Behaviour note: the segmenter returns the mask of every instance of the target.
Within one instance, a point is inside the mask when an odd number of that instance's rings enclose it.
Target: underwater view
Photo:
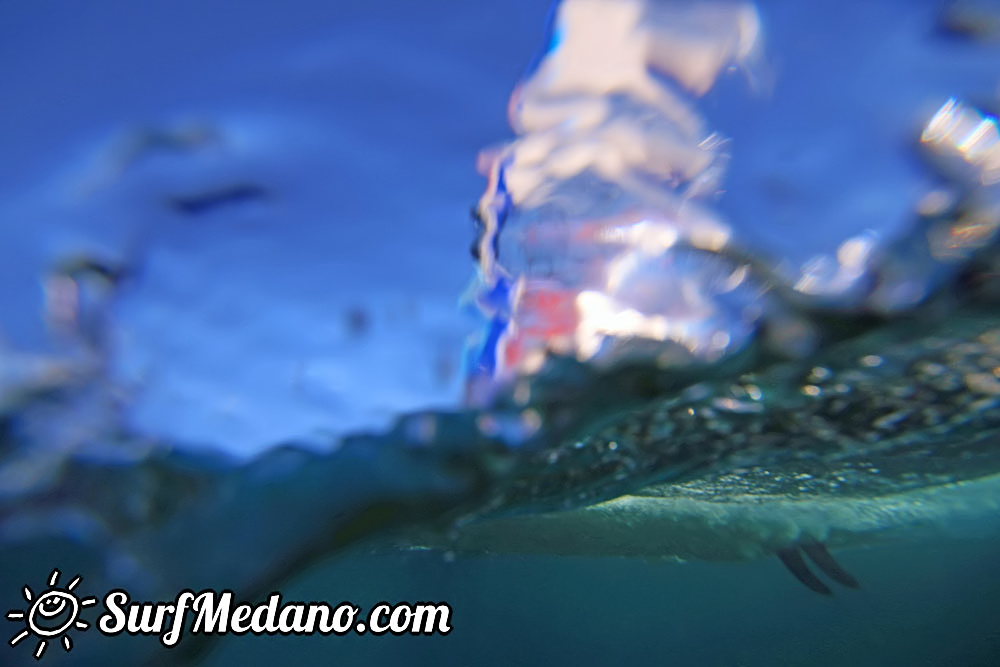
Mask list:
[[[14,2],[0,12],[0,377],[0,607],[6,625],[0,665],[431,665],[1000,666],[1000,4],[991,0],[862,1],[714,0],[296,1]]]

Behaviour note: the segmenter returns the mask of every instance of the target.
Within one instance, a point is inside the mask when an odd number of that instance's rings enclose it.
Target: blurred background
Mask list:
[[[401,410],[458,403],[461,347],[473,324],[458,313],[457,298],[472,273],[470,207],[483,187],[474,162],[479,149],[506,137],[505,101],[542,37],[547,9],[543,1],[476,7],[447,2],[428,5],[358,2],[241,5],[197,2],[143,7],[102,1],[85,8],[14,2],[4,8],[2,157],[3,337],[10,348],[37,352],[48,340],[41,276],[64,263],[99,262],[123,273],[103,334],[115,348],[108,375],[129,396],[131,425],[172,439],[210,443],[248,456],[277,441],[311,431],[383,427]]]

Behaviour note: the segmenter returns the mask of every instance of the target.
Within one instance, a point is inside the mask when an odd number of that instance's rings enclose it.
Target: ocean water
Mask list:
[[[638,24],[669,50],[625,92],[593,86],[601,61],[574,79],[583,20],[614,1],[565,0],[575,19],[543,2],[189,2],[141,6],[110,0],[73,6],[12,1],[0,14],[0,288],[0,608],[22,610],[57,567],[64,579],[82,574],[81,596],[124,587],[136,601],[172,600],[181,589],[233,589],[241,600],[349,600],[367,610],[380,601],[449,603],[452,631],[445,636],[189,636],[168,650],[153,636],[100,637],[93,608],[82,612],[91,628],[71,630],[72,650],[51,639],[40,662],[51,664],[600,664],[643,661],[684,665],[1000,665],[1000,552],[996,276],[1000,11],[988,2],[762,3],[739,15],[698,3],[617,3],[668,8]],[[590,232],[637,209],[690,247],[652,260],[601,293],[644,317],[667,313],[668,331],[652,348],[621,332],[620,319],[564,337],[549,301],[509,296],[596,292],[581,265],[609,263]],[[795,580],[775,554],[819,541],[861,585],[820,596]],[[627,168],[574,172],[565,166],[602,158],[608,145],[657,147]],[[476,170],[479,150],[515,139],[500,191]],[[632,54],[633,39],[611,48],[621,14],[615,9],[579,53]],[[34,664],[35,636],[0,648],[0,664]],[[935,140],[927,127],[936,110],[942,119],[980,122]],[[705,71],[684,65],[727,53],[706,91],[698,88]],[[659,158],[671,168],[650,194],[645,170]],[[553,365],[535,369],[534,349],[561,352]],[[647,109],[647,90],[670,92],[667,104]],[[611,120],[587,126],[595,100]],[[698,116],[698,130],[679,130],[688,111]],[[25,624],[6,620],[11,642]],[[733,289],[718,286],[745,266]],[[834,410],[839,391],[854,402]]]

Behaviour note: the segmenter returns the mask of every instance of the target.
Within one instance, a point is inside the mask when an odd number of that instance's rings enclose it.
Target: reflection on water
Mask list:
[[[247,79],[245,63],[196,76],[222,88],[213,101],[129,119],[78,162],[52,158],[56,173],[29,189],[5,191],[0,359],[0,552],[6,571],[30,579],[38,560],[70,559],[96,590],[118,585],[152,600],[184,588],[231,587],[252,598],[333,553],[362,544],[394,549],[727,560],[768,556],[807,541],[839,546],[996,531],[1000,379],[996,305],[998,203],[997,50],[989,29],[971,30],[968,15],[994,16],[980,3],[872,4],[674,3],[655,0],[564,0],[554,8],[544,48],[509,100],[513,141],[480,154],[488,187],[475,208],[477,273],[467,293],[479,320],[454,307],[468,265],[459,213],[477,183],[466,156],[502,131],[469,119],[496,118],[519,63],[501,68],[497,55],[542,26],[541,9],[433,8],[433,35],[405,28],[413,10],[398,6],[390,19],[342,6],[306,48],[294,45],[305,25],[279,25],[284,42],[242,52],[261,67]],[[183,90],[192,83],[176,74],[162,83]],[[268,12],[247,18],[266,33]],[[255,32],[242,26],[233,43]]]

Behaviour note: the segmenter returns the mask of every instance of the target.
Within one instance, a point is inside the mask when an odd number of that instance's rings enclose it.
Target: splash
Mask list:
[[[712,88],[720,76],[735,68],[752,75],[762,49],[760,20],[753,5],[691,4],[570,0],[557,6],[548,50],[510,98],[509,120],[519,137],[502,148],[484,152],[479,161],[490,182],[478,205],[479,302],[491,321],[491,333],[474,363],[475,372],[502,377],[537,369],[546,351],[605,366],[633,356],[653,359],[679,347],[697,358],[713,360],[745,341],[753,322],[737,305],[759,290],[739,266],[722,271],[716,254],[730,241],[731,229],[708,205],[718,195],[728,159],[728,142],[700,116],[693,102]]]
[[[835,142],[841,134],[865,135],[848,117],[818,135],[812,128],[813,98],[825,93],[841,104],[871,105],[871,81],[832,83],[833,92],[820,92],[816,83],[789,91],[767,55],[764,21],[752,3],[681,3],[652,0],[566,0],[555,7],[546,50],[510,98],[509,117],[516,139],[479,157],[489,183],[475,211],[481,228],[475,250],[480,265],[472,292],[489,325],[470,356],[469,396],[474,404],[486,404],[514,378],[539,374],[549,357],[565,357],[605,370],[629,364],[669,369],[730,359],[756,342],[785,358],[804,358],[829,339],[816,324],[818,311],[887,316],[919,307],[995,240],[997,213],[995,117],[951,95],[933,115],[911,107],[896,114],[921,124],[922,166],[908,154],[906,141],[885,130],[862,147],[883,170],[872,175],[856,160],[839,166]],[[845,237],[822,227],[826,195],[807,198],[819,184],[834,190],[837,182],[817,183],[792,171],[796,158],[827,145],[821,164],[847,182],[838,206],[868,225]],[[823,251],[800,259],[795,251],[761,240],[761,231],[780,220],[784,210],[801,211],[789,236],[806,241],[813,226]],[[754,197],[735,201],[729,189],[744,195],[748,174],[760,181],[774,167],[773,151],[785,151],[780,173],[754,185]],[[869,193],[896,187],[896,172],[917,176],[893,198]],[[707,108],[738,132],[730,137],[710,120]],[[771,187],[779,194],[762,206],[755,200]],[[770,131],[771,146],[759,146],[754,137]],[[733,123],[743,107],[750,122]]]

